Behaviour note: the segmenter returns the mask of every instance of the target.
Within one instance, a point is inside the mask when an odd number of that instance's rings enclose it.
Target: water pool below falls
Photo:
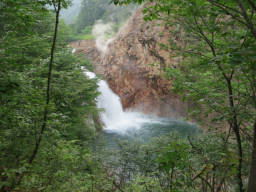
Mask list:
[[[159,136],[175,131],[183,135],[190,135],[196,133],[198,130],[196,125],[177,119],[163,118],[147,115],[140,112],[130,111],[124,111],[121,104],[120,99],[109,87],[106,81],[102,80],[99,80],[98,85],[98,90],[101,94],[97,99],[97,107],[103,109],[104,111],[100,113],[100,118],[104,125],[103,133],[111,142],[114,138],[127,139],[138,139],[146,141],[153,137]],[[90,78],[94,78],[97,76],[93,73],[85,70],[85,75]]]

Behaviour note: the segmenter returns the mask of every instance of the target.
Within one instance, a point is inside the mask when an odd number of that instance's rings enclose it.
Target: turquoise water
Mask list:
[[[180,120],[174,119],[160,118],[159,117],[158,122],[150,123],[151,122],[141,124],[139,128],[135,128],[131,127],[124,132],[119,132],[108,130],[103,130],[102,135],[101,133],[101,138],[105,138],[109,146],[115,146],[117,142],[124,140],[129,140],[129,142],[135,141],[146,142],[150,141],[152,138],[157,137],[163,136],[167,134],[174,133],[174,132],[180,135],[185,137],[186,136],[198,134],[200,131],[197,125],[187,122]]]
[[[97,107],[103,110],[100,114],[100,118],[104,126],[103,131],[98,139],[99,143],[103,139],[107,141],[105,146],[111,146],[116,144],[118,140],[129,140],[130,142],[135,141],[147,142],[154,137],[159,137],[172,132],[176,132],[183,136],[196,134],[199,131],[196,125],[182,120],[167,118],[162,118],[154,116],[147,115],[134,109],[132,110],[123,110],[122,104],[121,104],[119,96],[114,93],[109,87],[106,81],[100,80],[98,83],[98,90],[101,94],[97,97]],[[85,70],[85,75],[92,79],[97,76],[93,73]]]

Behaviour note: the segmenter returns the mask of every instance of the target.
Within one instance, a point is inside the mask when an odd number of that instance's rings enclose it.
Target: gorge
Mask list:
[[[76,54],[82,53],[84,57],[90,60],[94,66],[95,72],[106,80],[99,80],[98,89],[101,94],[97,100],[97,106],[105,111],[100,114],[105,131],[129,135],[144,135],[159,136],[174,130],[186,134],[196,132],[196,126],[181,120],[187,116],[186,112],[188,104],[181,101],[180,97],[171,92],[171,82],[164,77],[162,69],[163,65],[177,65],[178,60],[174,60],[169,57],[168,51],[161,49],[160,44],[168,42],[168,37],[167,30],[157,22],[150,24],[143,20],[142,8],[139,8],[129,19],[119,31],[114,38],[110,39],[104,37],[111,29],[111,23],[105,25],[99,21],[93,26],[93,33],[96,39],[94,40],[83,40],[70,43]],[[95,78],[95,74],[86,70],[85,74],[91,78]]]
[[[103,134],[105,134],[112,143],[116,139],[120,137],[124,139],[132,139],[148,141],[153,137],[158,137],[162,135],[167,134],[171,132],[177,132],[184,136],[187,135],[195,135],[198,131],[197,126],[194,124],[184,122],[184,121],[173,118],[162,118],[150,115],[143,114],[142,112],[136,112],[135,109],[126,110],[124,111],[119,97],[111,90],[105,80],[99,80],[98,85],[98,90],[100,94],[97,99],[97,107],[104,110],[100,114],[100,118],[102,122],[103,126]],[[85,70],[85,75],[92,79],[96,77],[95,73]]]
[[[96,40],[83,40],[71,43],[71,46],[77,50],[77,53],[81,53],[93,63],[96,73],[101,75],[108,83],[111,89],[118,95],[119,95],[124,109],[134,108],[147,114],[155,115],[163,117],[183,118],[187,117],[187,109],[189,104],[181,101],[181,97],[171,92],[172,83],[164,77],[163,65],[177,65],[179,58],[173,59],[169,57],[169,52],[161,48],[159,44],[168,42],[168,33],[159,22],[149,23],[144,21],[141,8],[136,11],[118,33],[112,41],[108,42],[108,49],[103,52],[97,49]]]
[[[187,117],[187,109],[191,110],[199,121],[207,127],[211,134],[215,133],[214,138],[222,138],[225,147],[229,141],[236,143],[238,159],[236,176],[237,184],[237,191],[245,191],[243,184],[248,175],[242,173],[242,166],[244,152],[242,138],[244,136],[242,132],[250,127],[254,127],[254,136],[256,132],[256,123],[252,121],[247,125],[240,124],[238,119],[243,116],[240,110],[241,92],[249,92],[255,95],[254,85],[248,85],[245,80],[242,84],[252,88],[246,91],[240,88],[240,79],[233,75],[241,73],[246,76],[250,82],[255,82],[255,73],[242,67],[249,65],[235,59],[237,55],[241,56],[248,51],[247,46],[244,53],[235,51],[241,49],[248,40],[243,37],[243,41],[232,38],[237,36],[233,27],[242,28],[235,22],[242,21],[230,16],[228,9],[236,12],[241,9],[243,13],[242,17],[246,19],[245,23],[255,24],[248,17],[250,8],[255,10],[255,5],[251,1],[247,8],[243,7],[243,3],[238,1],[239,7],[236,3],[230,4],[208,1],[198,1],[185,3],[185,1],[168,1],[160,2],[156,1],[144,9],[150,23],[144,22],[141,8],[136,12],[119,32],[113,41],[107,43],[108,49],[103,52],[94,52],[94,41],[89,42],[93,45],[91,50],[85,50],[87,58],[95,58],[95,54],[99,56],[99,60],[93,59],[96,73],[101,74],[115,93],[119,95],[124,109],[136,109],[147,114],[156,115],[162,117],[169,117],[182,118]],[[183,89],[182,93],[187,99],[186,103],[182,102],[181,97],[170,91],[173,86],[171,82],[164,77],[163,69],[170,69],[174,69],[171,73],[173,80],[182,84],[174,86]],[[213,190],[222,191],[236,191],[233,187],[224,188],[221,180],[219,187],[215,187],[215,175],[213,175],[213,185],[206,182]],[[255,144],[253,150],[251,171],[255,169],[256,149]],[[200,153],[203,146],[196,147],[188,137],[189,145]],[[251,29],[250,39],[255,43],[255,30]],[[250,192],[256,182],[252,182],[252,175],[248,184]],[[254,113],[256,107],[250,107],[250,112],[245,112],[245,116]],[[130,3],[130,1],[123,1],[115,0],[116,4]],[[217,14],[212,8],[216,6],[221,9]],[[222,13],[222,18],[218,20],[218,13]],[[170,162],[165,162],[167,167],[171,167]],[[228,22],[232,27],[224,27]],[[207,191],[207,187],[202,187],[202,191]],[[244,104],[252,106],[254,102]],[[179,73],[174,72],[177,66]],[[249,174],[256,175],[254,170]],[[204,9],[212,11],[204,13]],[[174,50],[179,51],[178,57]],[[160,23],[166,19],[166,24]],[[255,46],[252,42],[250,49]],[[254,137],[254,144],[256,143],[256,137]],[[255,18],[252,13],[251,19]],[[136,0],[132,2],[142,2]],[[248,29],[242,27],[244,31]],[[231,138],[233,133],[235,137]],[[229,36],[228,40],[225,35]],[[210,151],[214,150],[215,146]]]

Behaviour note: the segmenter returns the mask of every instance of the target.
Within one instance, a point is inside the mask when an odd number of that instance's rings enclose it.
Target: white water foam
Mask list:
[[[98,83],[98,91],[101,93],[99,97],[98,95],[97,102],[97,107],[102,109],[104,110],[100,115],[101,120],[104,124],[104,130],[123,134],[127,131],[131,129],[138,129],[142,127],[143,124],[163,123],[162,122],[159,118],[148,116],[142,113],[129,111],[124,111],[121,104],[119,96],[116,95],[109,87],[106,81],[102,80],[101,79]],[[95,74],[86,70],[85,71],[85,75],[89,77],[90,78],[95,78],[96,76]]]

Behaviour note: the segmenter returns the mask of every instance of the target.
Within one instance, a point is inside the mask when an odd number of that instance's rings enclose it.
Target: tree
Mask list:
[[[89,0],[85,0],[83,1],[82,2],[82,6],[80,10],[76,24],[76,31],[77,33],[81,33],[83,29],[87,26],[93,25],[95,22],[95,21],[99,19],[103,16],[105,11],[106,11],[105,7],[108,5],[108,1],[97,0],[93,1]]]
[[[54,11],[49,10],[46,5],[52,4],[52,1],[31,1],[25,0],[17,1],[5,0],[0,2],[1,18],[0,40],[1,38],[0,49],[1,58],[0,67],[0,93],[0,132],[0,149],[1,153],[0,158],[0,191],[12,191],[18,188],[29,190],[33,189],[33,179],[36,178],[39,183],[45,180],[41,176],[43,170],[47,172],[47,168],[54,168],[46,165],[47,160],[53,165],[57,160],[53,155],[48,160],[48,154],[53,154],[56,148],[61,148],[59,143],[63,143],[62,150],[68,146],[64,143],[75,143],[71,140],[76,140],[76,147],[72,144],[74,151],[80,150],[83,142],[79,139],[90,139],[94,133],[92,126],[84,120],[90,119],[92,114],[97,114],[95,99],[98,96],[96,80],[90,80],[84,76],[81,66],[89,64],[76,57],[71,54],[71,50],[67,46],[67,36],[60,25],[59,37],[57,38],[58,17],[55,14],[56,23],[54,19]],[[59,1],[54,3],[57,13],[60,7],[66,7],[68,2],[64,1]],[[67,166],[67,162],[63,161],[61,162]],[[55,164],[56,169],[62,169]],[[56,156],[66,155],[63,153]],[[58,43],[52,43],[58,40]]]
[[[195,115],[206,114],[211,114],[215,121],[228,123],[236,138],[239,161],[237,167],[237,180],[240,192],[244,190],[242,174],[243,150],[243,137],[254,135],[251,130],[254,124],[255,118],[255,74],[255,67],[255,61],[250,53],[255,51],[255,3],[249,0],[243,2],[239,0],[230,1],[198,0],[193,1],[177,0],[166,0],[162,1],[153,1],[153,4],[147,4],[144,12],[146,13],[145,20],[157,19],[165,21],[170,27],[170,37],[174,37],[177,28],[185,34],[179,34],[180,43],[171,38],[169,47],[170,51],[175,51],[181,54],[184,62],[180,66],[178,70],[167,69],[167,73],[177,82],[176,86],[184,96],[201,106],[199,110],[194,110]],[[256,174],[255,165],[255,146],[252,147],[251,175]],[[137,0],[132,1],[128,0],[121,1],[115,0],[114,4],[124,4],[132,2],[141,3],[145,1]],[[249,181],[248,190],[251,191],[256,188],[253,184],[254,176],[250,176]],[[230,136],[229,131],[224,145]]]
[[[46,100],[46,101],[43,118],[43,122],[39,136],[32,154],[29,160],[29,164],[31,164],[35,158],[38,152],[41,141],[45,130],[47,125],[48,115],[48,109],[50,101],[51,82],[52,76],[52,71],[54,59],[54,55],[56,44],[58,30],[59,20],[59,16],[61,8],[61,0],[58,0],[58,2],[52,4],[54,7],[56,14],[55,27],[52,44],[50,55],[51,55],[50,58],[47,80]]]

